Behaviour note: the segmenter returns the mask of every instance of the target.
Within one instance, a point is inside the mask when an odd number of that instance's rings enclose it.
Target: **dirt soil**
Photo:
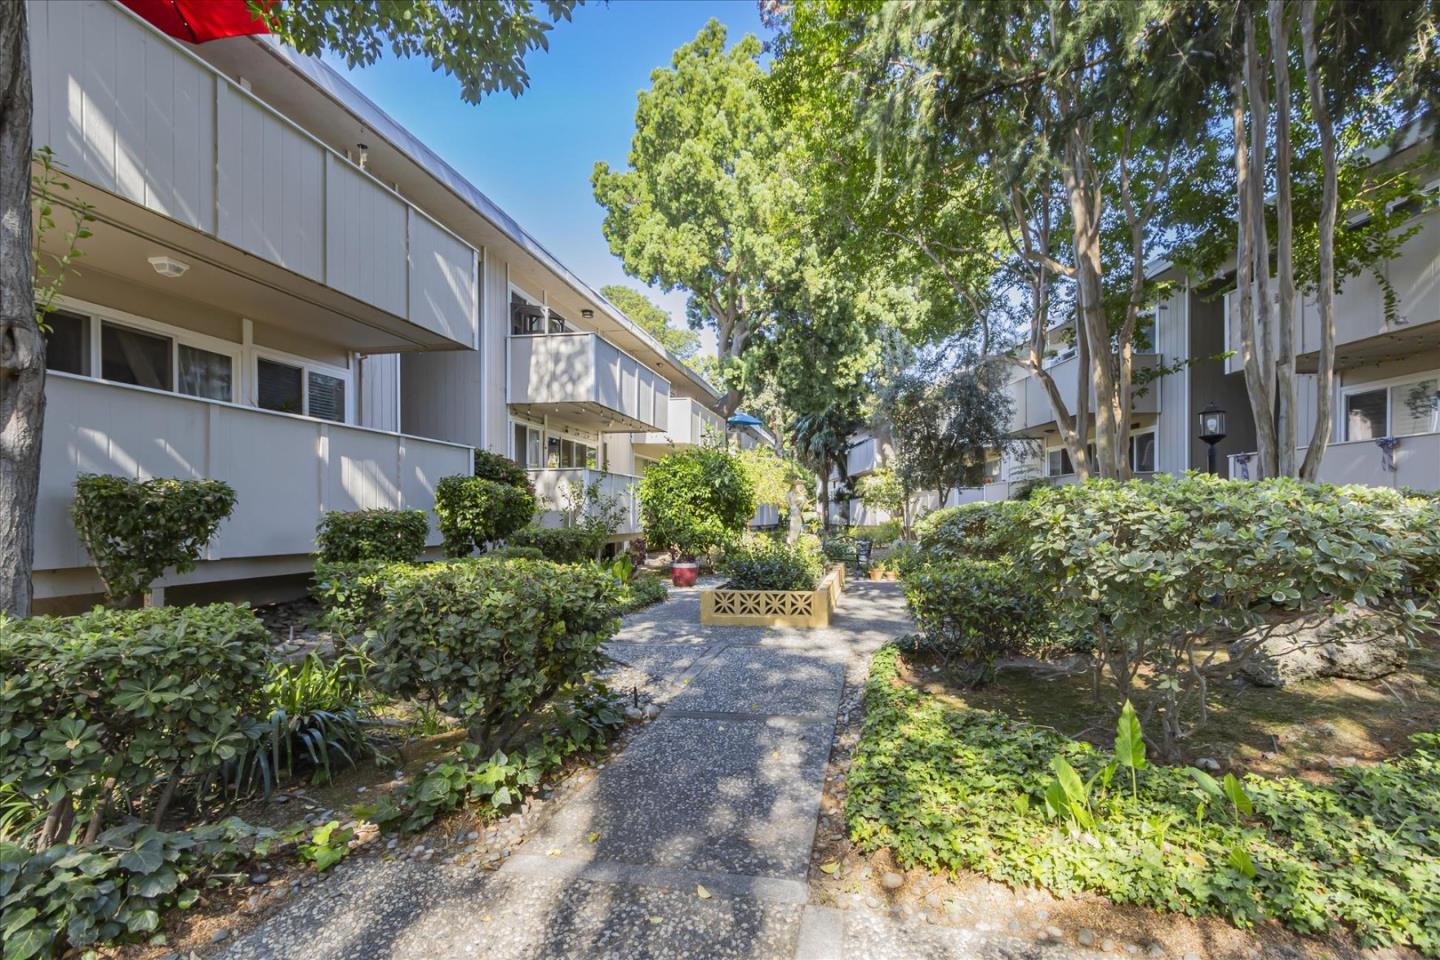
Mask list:
[[[867,856],[850,844],[843,816],[846,775],[863,723],[862,690],[848,683],[834,739],[810,873],[812,902],[885,911],[910,921],[955,926],[1075,945],[1078,955],[1168,957],[1185,960],[1287,958],[1364,958],[1368,960],[1421,960],[1418,952],[1404,948],[1364,950],[1344,931],[1322,938],[1301,936],[1272,921],[1244,931],[1218,918],[1195,918],[1111,902],[1099,896],[1056,897],[1041,889],[1013,889],[974,873],[940,874],[923,869],[900,870],[886,849]],[[1440,728],[1440,644],[1432,644],[1412,658],[1408,670],[1371,683],[1329,679],[1283,689],[1237,686],[1220,690],[1214,721],[1188,746],[1191,755],[1213,757],[1228,768],[1327,780],[1335,766],[1382,761],[1404,745],[1406,734]],[[1106,746],[1113,740],[1112,719],[1093,699],[1088,674],[1043,680],[1031,669],[1002,671],[995,683],[976,691],[950,686],[943,668],[922,667],[905,678],[922,689],[972,707],[1001,712]]]

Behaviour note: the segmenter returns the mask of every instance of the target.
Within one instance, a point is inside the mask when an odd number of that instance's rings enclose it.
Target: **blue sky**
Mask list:
[[[726,25],[731,44],[747,31],[765,37],[754,0],[613,0],[609,4],[589,3],[550,32],[550,49],[527,56],[531,88],[517,100],[504,93],[489,96],[477,107],[462,103],[454,79],[432,72],[425,61],[386,59],[368,68],[347,72],[352,82],[515,218],[577,274],[596,288],[609,283],[641,284],[625,276],[621,263],[610,253],[600,229],[604,214],[593,198],[589,179],[596,160],[624,168],[632,131],[637,92],[648,87],[653,69],[668,65],[673,51],[693,37],[712,16]],[[671,312],[676,324],[684,324],[684,292],[663,293],[657,289],[650,296]],[[713,352],[714,337],[706,332],[704,346]]]

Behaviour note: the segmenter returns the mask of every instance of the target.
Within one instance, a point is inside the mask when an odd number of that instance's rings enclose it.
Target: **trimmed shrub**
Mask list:
[[[529,546],[508,545],[491,551],[486,555],[499,559],[545,560],[546,558],[543,552],[538,548]]]
[[[821,546],[821,550],[825,559],[832,563],[838,563],[853,564],[858,562],[858,550],[854,541],[847,537],[839,536],[832,536],[824,540]]]
[[[806,591],[815,589],[823,574],[824,565],[818,553],[800,546],[792,546],[762,538],[754,538],[727,548],[721,559],[720,570],[730,578],[723,589],[747,590]]]
[[[526,469],[507,457],[480,449],[475,449],[473,461],[473,476],[489,480],[526,491],[533,497],[534,493],[533,485],[529,479]]]
[[[381,573],[383,601],[371,652],[374,658],[371,677],[383,691],[427,700],[466,722],[476,740],[493,749],[506,747],[528,719],[601,663],[600,645],[614,634],[618,625],[614,617],[620,586],[614,577],[600,567],[560,567],[544,562],[481,558],[450,563],[388,568]]]
[[[532,526],[513,532],[507,539],[508,546],[536,550],[546,559],[554,563],[569,564],[585,563],[594,559],[606,540],[604,531],[582,526],[551,528]]]
[[[917,565],[901,564],[905,574],[904,591],[920,631],[919,644],[948,662],[958,659],[976,666],[975,682],[989,678],[995,659],[1020,652],[1043,653],[1048,635],[1048,613],[1035,586],[1020,576],[1010,562],[972,560],[962,558]]]
[[[623,586],[620,610],[621,614],[627,614],[666,600],[670,594],[665,582],[658,578],[650,575],[636,574]]]
[[[210,606],[112,611],[99,608],[83,616],[0,621],[0,759],[0,781],[61,813],[63,821],[104,810],[108,792],[100,786],[113,777],[115,792],[138,809],[151,801],[150,790],[163,782],[162,809],[179,779],[206,776],[237,756],[246,747],[244,720],[258,713],[270,647],[268,632],[249,609],[223,603]]]
[[[1010,556],[1023,549],[1030,535],[1027,523],[1031,510],[1030,502],[1009,500],[994,502],[972,503],[933,511],[916,523],[916,531],[921,549],[934,556],[995,560]]]
[[[153,479],[142,481],[103,474],[82,474],[76,478],[72,518],[77,534],[87,550],[105,586],[107,600],[117,604],[135,600],[170,567],[181,573],[193,570],[220,523],[232,512],[237,497],[232,487],[218,480]]]
[[[669,454],[650,467],[641,480],[639,487],[644,535],[650,548],[668,550],[677,560],[691,560],[732,541],[744,531],[756,508],[752,482],[737,460],[727,450],[711,447],[701,447]]]
[[[328,563],[347,563],[363,561],[413,562],[423,553],[429,529],[426,512],[419,510],[399,510],[375,509],[358,511],[332,511],[325,514],[318,528],[316,540],[319,559]]]
[[[1239,672],[1273,635],[1330,624],[1329,640],[1359,639],[1379,631],[1414,640],[1425,630],[1440,586],[1440,502],[1408,498],[1388,489],[1307,484],[1289,479],[1238,483],[1192,473],[1182,479],[1161,476],[1150,482],[1092,481],[1038,493],[1025,512],[1028,541],[1019,560],[1054,601],[1058,620],[1068,634],[1092,636],[1117,692],[1117,702],[1144,699],[1162,720],[1155,733],[1167,757],[1201,711],[1206,688]],[[1206,656],[1205,645],[1228,641],[1228,657]],[[1133,682],[1143,668],[1157,676],[1140,691]],[[1333,622],[1336,612],[1363,607],[1364,615]]]
[[[452,476],[443,478],[437,484],[435,494],[435,508],[447,555],[451,557],[467,557],[477,548],[483,550],[489,543],[506,539],[530,522],[536,511],[536,501],[532,491],[481,477]]]
[[[347,563],[316,562],[311,595],[324,610],[324,623],[327,628],[346,637],[351,637],[364,632],[373,622],[380,610],[383,595],[381,591],[382,575],[393,564],[372,560]]]

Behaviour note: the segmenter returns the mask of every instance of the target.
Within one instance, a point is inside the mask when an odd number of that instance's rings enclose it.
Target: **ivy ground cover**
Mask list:
[[[1151,765],[1137,771],[1133,791],[1128,771],[1105,783],[1113,755],[1044,728],[1010,720],[996,713],[960,708],[901,681],[900,650],[888,646],[875,656],[866,693],[866,724],[850,770],[846,814],[852,841],[869,852],[887,847],[902,866],[948,871],[970,870],[1012,885],[1036,884],[1063,896],[1089,890],[1119,902],[1196,915],[1220,915],[1243,927],[1270,917],[1301,933],[1319,933],[1339,924],[1352,928],[1363,945],[1410,944],[1433,957],[1440,953],[1440,734],[1416,735],[1409,752],[1388,764],[1340,771],[1335,784],[1321,788],[1296,779],[1249,776],[1223,791],[1199,770]],[[1064,764],[1079,774],[1070,787],[1085,824],[1046,801]]]

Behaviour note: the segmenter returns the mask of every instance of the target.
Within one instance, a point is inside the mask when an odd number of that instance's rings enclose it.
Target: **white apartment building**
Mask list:
[[[622,538],[639,530],[632,482],[650,456],[700,440],[721,395],[572,273],[495,204],[334,71],[265,37],[239,37],[192,46],[173,40],[112,0],[28,0],[37,146],[51,146],[73,196],[92,205],[98,221],[50,322],[46,416],[36,528],[35,585],[39,608],[84,602],[101,589],[69,517],[76,474],[93,471],[135,477],[216,478],[234,486],[238,503],[194,572],[160,581],[174,599],[224,594],[225,585],[244,579],[249,597],[263,596],[265,582],[290,593],[311,568],[316,524],[325,511],[384,507],[429,509],[440,477],[469,473],[475,447],[510,456],[529,467],[539,493],[559,509],[568,491],[595,483],[623,504]],[[64,217],[46,244],[62,244]]]
[[[1396,298],[1388,320],[1383,286],[1368,272],[1346,279],[1336,296],[1337,343],[1331,438],[1320,466],[1321,481],[1440,490],[1440,209],[1423,213],[1416,232],[1381,270]],[[1136,369],[1183,366],[1134,391],[1129,461],[1137,477],[1207,469],[1208,447],[1199,437],[1199,412],[1212,403],[1227,413],[1227,436],[1217,444],[1218,474],[1233,478],[1259,479],[1254,426],[1243,376],[1235,291],[1222,281],[1200,284],[1179,279],[1175,294],[1159,304],[1142,336],[1145,347],[1136,354]],[[946,504],[1005,499],[1034,483],[1074,483],[1074,473],[1046,394],[1036,376],[1018,368],[1009,383],[1014,434],[1032,442],[987,462],[982,484],[949,491]],[[1301,318],[1297,360],[1301,442],[1307,444],[1315,423],[1319,337],[1318,311],[1312,298],[1297,298]],[[1069,320],[1050,330],[1046,366],[1067,403],[1073,405],[1079,373]],[[853,480],[890,461],[891,452],[883,440],[861,433],[849,453],[849,474]],[[866,510],[857,498],[849,505],[852,524],[871,524],[887,518],[883,513]],[[931,492],[919,500],[920,511],[938,506],[938,497]],[[832,522],[842,514],[831,504]]]

